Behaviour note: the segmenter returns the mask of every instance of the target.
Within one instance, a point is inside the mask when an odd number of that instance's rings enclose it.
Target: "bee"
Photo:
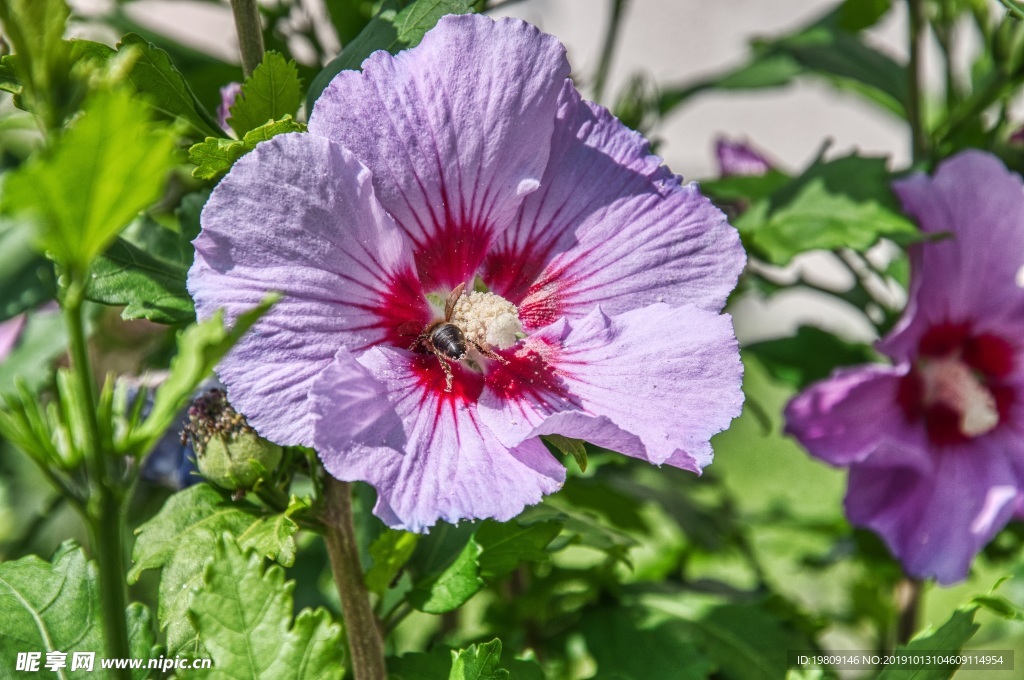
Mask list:
[[[445,374],[446,392],[452,392],[453,375],[450,364],[465,359],[470,345],[485,356],[499,361],[504,364],[509,363],[504,358],[485,348],[476,342],[467,339],[463,330],[451,321],[456,304],[463,294],[466,284],[462,283],[452,290],[446,300],[443,319],[432,322],[421,331],[409,348],[410,351],[429,351],[436,356]],[[415,333],[416,322],[406,322],[399,327],[399,334],[408,335]]]

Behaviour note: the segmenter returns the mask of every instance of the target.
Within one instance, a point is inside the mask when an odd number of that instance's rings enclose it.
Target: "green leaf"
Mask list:
[[[883,53],[868,46],[858,35],[858,31],[875,23],[889,10],[890,0],[849,0],[840,6],[788,35],[772,40],[755,41],[751,58],[746,64],[721,74],[688,85],[665,89],[661,95],[660,110],[663,116],[698,93],[714,89],[729,90],[780,87],[803,74],[823,77],[836,87],[853,91],[890,112],[903,117],[908,96],[906,68]]]
[[[68,541],[60,547],[50,563],[33,556],[0,564],[0,641],[0,667],[14,670],[18,652],[34,651],[45,652],[105,652],[96,564],[86,560],[83,549]],[[133,602],[126,611],[129,634],[129,648],[136,658],[154,658],[158,656],[155,645],[150,612],[144,605]],[[70,665],[62,671],[62,677],[68,680],[81,680],[95,677],[94,672],[81,669],[71,672]],[[149,676],[145,668],[131,675],[140,679]]]
[[[898,646],[894,654],[920,654],[932,652],[955,655],[973,636],[980,627],[974,620],[979,605],[968,605],[955,611],[949,620],[937,629],[927,629],[913,638],[908,644]],[[944,680],[953,676],[959,665],[950,665],[946,667],[902,668],[888,665],[879,676],[879,680]]]
[[[386,8],[373,18],[354,40],[347,44],[341,53],[327,64],[313,80],[306,95],[306,110],[311,112],[316,101],[333,78],[342,71],[358,69],[366,58],[375,51],[386,50],[392,54],[417,46],[422,38],[443,16],[451,14],[464,14],[472,12],[474,3],[470,0],[416,0],[397,13],[393,8]]]
[[[5,212],[25,214],[36,220],[38,242],[56,262],[84,272],[95,258],[139,212],[160,198],[167,175],[175,163],[174,136],[169,130],[153,126],[140,112],[134,99],[126,90],[96,92],[86,103],[84,112],[55,144],[50,154],[35,156],[8,175],[1,206]]]
[[[479,575],[478,560],[483,548],[471,537],[463,549],[449,566],[438,573],[432,574],[414,586],[408,597],[409,602],[418,610],[429,613],[438,614],[454,610],[470,599],[484,584]]]
[[[41,256],[33,245],[31,232],[21,225],[0,224],[0,323],[45,301],[52,298],[56,287],[52,265],[45,257]]]
[[[499,638],[490,642],[478,645],[473,645],[466,649],[458,652],[452,652],[452,666],[448,680],[509,680],[510,674],[508,670],[500,669],[498,665],[500,661],[502,646]]]
[[[190,400],[193,393],[200,383],[211,373],[214,367],[242,336],[280,297],[272,294],[254,309],[239,315],[231,329],[226,329],[222,323],[223,314],[221,309],[209,319],[186,328],[178,337],[178,353],[171,362],[169,375],[156,392],[150,414],[139,428],[132,434],[130,448],[137,454],[148,452],[164,435],[167,429],[176,418],[178,413]]]
[[[369,590],[378,596],[383,596],[404,565],[408,562],[414,552],[419,539],[419,535],[399,530],[387,529],[371,544],[369,551],[373,563],[365,576],[365,582]]]
[[[716,201],[754,201],[767,198],[787,184],[792,178],[788,175],[773,168],[761,175],[737,175],[710,180],[704,180],[700,182],[701,192]]]
[[[522,562],[547,562],[549,558],[547,547],[561,531],[562,523],[556,520],[541,521],[530,524],[524,524],[514,521],[502,523],[487,519],[476,532],[474,539],[482,550],[478,560],[480,576],[486,579],[495,579],[509,574]]]
[[[0,3],[0,21],[16,56],[4,59],[2,76],[7,92],[17,90],[16,105],[40,114],[47,128],[56,128],[73,107],[69,105],[74,96],[69,84],[71,57],[68,44],[63,37],[70,11],[65,0],[6,0]]]
[[[604,607],[588,612],[583,616],[580,629],[586,640],[588,649],[598,666],[597,677],[618,680],[647,680],[651,678],[684,678],[695,680],[709,677],[712,665],[696,647],[691,633],[686,626],[676,622],[653,621],[634,608]]]
[[[119,52],[130,48],[138,54],[127,77],[135,88],[156,111],[170,118],[181,119],[187,123],[196,137],[224,135],[216,121],[195,96],[182,75],[172,63],[166,52],[135,33],[127,33],[118,45]]]
[[[542,436],[543,441],[550,445],[563,455],[571,455],[575,460],[581,472],[585,472],[587,468],[587,452],[583,440],[571,438],[555,434]]]
[[[230,116],[227,122],[241,139],[247,133],[272,121],[295,115],[301,101],[300,82],[295,62],[286,60],[281,54],[271,51],[266,53],[250,77],[245,80],[239,93],[230,109]]]
[[[303,680],[340,679],[343,674],[342,639],[341,629],[324,609],[304,610],[292,621],[294,582],[285,582],[283,568],[272,566],[264,572],[260,554],[253,552],[245,556],[229,534],[217,542],[215,558],[206,571],[203,586],[192,595],[190,608],[200,634],[214,662],[211,678],[286,680]]]
[[[890,188],[890,179],[884,158],[868,158],[852,155],[832,161],[818,161],[805,172],[741,215],[735,222],[747,247],[773,264],[785,265],[797,254],[810,250],[846,247],[863,252],[885,237],[905,245],[920,240],[922,236],[913,223],[901,213]]]
[[[86,561],[83,549],[67,542],[58,551],[51,564],[32,555],[12,562],[0,563],[0,628],[4,640],[14,643],[0,645],[0,663],[6,669],[14,669],[17,651],[102,651],[103,637],[99,613],[99,602],[96,566]]]
[[[244,155],[255,148],[258,143],[287,132],[305,132],[306,126],[293,120],[289,115],[281,120],[270,122],[246,133],[242,140],[232,140],[221,138],[208,138],[203,142],[193,145],[189,150],[189,160],[197,166],[192,172],[193,178],[209,180],[216,179],[228,172],[233,164]]]
[[[905,107],[908,96],[906,68],[888,56],[868,46],[852,33],[837,29],[836,23],[831,16],[819,24],[791,37],[783,39],[773,44],[770,49],[788,55],[809,72],[826,77],[838,88],[852,90],[888,111],[900,117],[905,116]]]
[[[67,344],[67,335],[61,314],[56,311],[29,313],[17,343],[11,352],[0,364],[0,394],[15,394],[17,381],[23,381],[26,387],[34,394],[52,377],[56,360],[66,352]]]
[[[813,326],[800,326],[795,336],[753,343],[744,348],[745,352],[754,355],[774,378],[801,390],[813,382],[828,377],[836,367],[870,363],[876,360],[877,356],[870,346],[862,343],[849,343],[832,334]]]
[[[838,11],[838,26],[846,31],[855,32],[869,28],[877,23],[892,8],[892,0],[844,0]]]
[[[199,638],[187,615],[190,592],[201,582],[205,565],[214,555],[217,542],[225,532],[236,536],[243,549],[255,549],[261,554],[286,566],[293,564],[296,550],[293,537],[298,527],[288,518],[281,515],[268,515],[251,503],[236,501],[207,484],[197,484],[171,496],[157,515],[137,529],[137,538],[132,555],[134,564],[128,574],[129,583],[135,583],[144,570],[163,568],[160,581],[158,616],[162,627],[167,628],[168,654],[196,654],[199,650]]]
[[[120,237],[93,264],[86,295],[88,299],[110,305],[125,305],[121,318],[128,319],[144,318],[154,322],[167,324],[186,323],[195,320],[195,309],[186,287],[187,270],[183,267],[157,259]]]
[[[388,680],[449,680],[452,667],[452,651],[439,645],[434,647],[427,653],[408,653],[401,656],[387,659]]]

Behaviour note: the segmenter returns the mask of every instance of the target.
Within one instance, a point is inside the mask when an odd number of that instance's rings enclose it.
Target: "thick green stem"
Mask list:
[[[244,75],[249,78],[262,59],[264,52],[261,18],[256,0],[231,0]]]
[[[71,282],[64,291],[63,308],[69,339],[72,376],[77,397],[78,417],[84,427],[85,441],[81,442],[90,486],[90,495],[86,507],[86,518],[92,550],[98,565],[99,587],[105,639],[105,650],[108,658],[126,658],[130,656],[126,618],[127,594],[124,558],[122,500],[109,471],[114,456],[105,449],[97,420],[95,383],[90,362],[82,312],[84,297],[83,277],[69,274]],[[131,675],[126,669],[114,669],[114,677],[128,679]]]
[[[612,9],[611,14],[604,38],[600,62],[595,77],[593,89],[594,101],[601,103],[605,87],[621,23],[622,16],[626,0],[612,0]]]
[[[326,527],[325,538],[334,578],[340,596],[355,680],[386,680],[383,641],[379,623],[370,604],[369,595],[364,582],[353,520],[351,498],[351,483],[339,481],[326,474],[323,479],[325,506],[323,518]]]
[[[911,130],[912,146],[912,158],[915,163],[926,157],[928,142],[924,126],[924,119],[922,107],[921,75],[924,44],[924,26],[925,20],[922,0],[908,0],[909,22],[909,53],[907,115]]]

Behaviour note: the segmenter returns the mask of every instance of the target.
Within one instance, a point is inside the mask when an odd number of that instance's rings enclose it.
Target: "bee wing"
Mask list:
[[[451,292],[446,301],[445,310],[445,322],[450,321],[455,305],[461,296],[466,286],[466,283],[461,283]]]
[[[398,328],[397,331],[400,336],[413,336],[418,335],[422,332],[423,324],[419,323],[420,322],[410,320],[402,323]]]

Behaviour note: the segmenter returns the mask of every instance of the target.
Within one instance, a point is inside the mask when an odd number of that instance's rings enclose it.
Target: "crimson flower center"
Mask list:
[[[1013,369],[1013,349],[1007,341],[993,334],[972,334],[968,324],[947,324],[936,325],[924,335],[920,343],[918,360],[899,385],[898,401],[909,422],[923,421],[930,440],[937,445],[961,443],[991,432],[1005,419],[1013,392],[1001,382]]]

